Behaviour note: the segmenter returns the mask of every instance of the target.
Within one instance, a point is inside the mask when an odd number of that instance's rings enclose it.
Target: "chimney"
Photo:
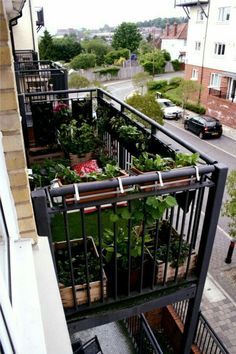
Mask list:
[[[170,26],[169,22],[167,22],[166,25],[166,35],[169,36]]]
[[[177,34],[177,25],[178,27],[177,23],[174,23],[174,36],[178,35]]]

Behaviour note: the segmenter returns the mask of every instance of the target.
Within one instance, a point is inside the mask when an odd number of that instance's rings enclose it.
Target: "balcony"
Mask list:
[[[208,4],[209,2],[209,0],[175,0],[175,6],[185,6],[189,7],[193,6],[200,5]]]
[[[47,124],[57,105],[64,103],[69,107],[72,117],[80,122],[84,120],[94,126],[104,150],[109,158],[116,162],[120,169],[125,170],[126,175],[122,177],[88,183],[81,181],[52,188],[47,185],[32,191],[32,197],[38,234],[49,238],[63,304],[69,328],[74,331],[88,328],[125,318],[179,301],[190,299],[184,333],[183,353],[187,353],[197,324],[199,307],[208,266],[220,209],[227,169],[179,138],[151,119],[101,89],[57,91],[38,93],[26,93],[24,103],[21,109],[24,118],[29,108],[33,114],[33,121],[36,135],[35,148],[41,148],[42,154],[38,160],[39,164],[45,160],[43,153],[46,148],[57,143],[53,133],[44,136],[40,140],[40,130],[36,120],[43,122],[45,132],[54,128]],[[134,161],[140,157],[144,145],[147,154],[157,154],[169,159],[174,159],[179,152],[199,153],[198,165],[161,171],[137,174],[133,168]],[[123,125],[131,127],[130,130],[138,132],[132,142],[125,137],[119,134],[118,123],[122,119]],[[78,264],[83,273],[82,280],[78,280]],[[40,104],[40,115],[34,108]],[[65,153],[61,145],[57,145],[58,150]],[[92,269],[92,255],[95,265]]]

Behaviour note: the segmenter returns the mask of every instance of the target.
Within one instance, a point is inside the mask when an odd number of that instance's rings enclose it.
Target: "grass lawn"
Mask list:
[[[73,213],[68,213],[68,226],[70,235],[70,239],[81,238],[82,236],[82,230],[81,213],[78,211]],[[54,242],[63,241],[67,238],[65,236],[65,232],[64,219],[63,214],[56,214],[52,219],[52,237]],[[96,242],[98,238],[98,214],[99,213],[95,212],[84,214],[85,228],[85,232],[87,236],[92,236]],[[101,213],[101,218],[102,231],[106,228],[112,228],[113,224],[110,220],[110,215],[113,213],[111,209],[104,209]],[[119,221],[119,226],[123,226],[127,225],[127,221]]]

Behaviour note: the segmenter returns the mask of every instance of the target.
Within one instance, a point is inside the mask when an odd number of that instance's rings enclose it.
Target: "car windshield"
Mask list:
[[[166,101],[161,103],[166,107],[174,107],[175,105],[170,101]]]

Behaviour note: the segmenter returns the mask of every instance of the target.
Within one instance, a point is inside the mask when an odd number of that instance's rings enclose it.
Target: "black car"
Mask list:
[[[187,130],[191,131],[196,134],[202,139],[206,137],[220,137],[222,134],[222,126],[219,120],[211,117],[205,116],[192,116],[194,117],[187,118],[184,123],[184,128]]]

